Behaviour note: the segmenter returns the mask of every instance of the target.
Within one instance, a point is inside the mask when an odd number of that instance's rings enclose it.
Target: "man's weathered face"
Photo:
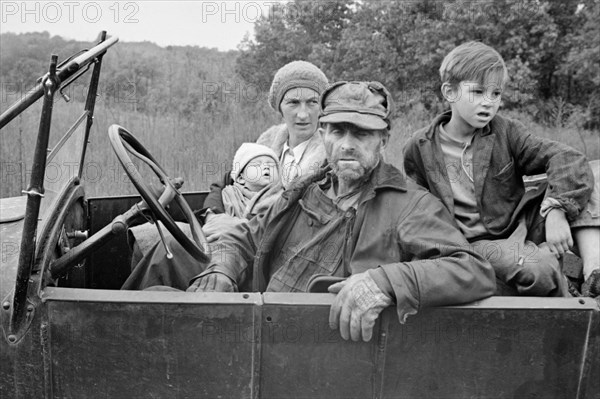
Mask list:
[[[382,152],[388,141],[388,133],[376,130],[368,130],[349,123],[331,123],[324,126],[320,131],[326,151],[328,160],[339,179],[351,181],[355,181],[363,179],[376,167],[380,160]]]

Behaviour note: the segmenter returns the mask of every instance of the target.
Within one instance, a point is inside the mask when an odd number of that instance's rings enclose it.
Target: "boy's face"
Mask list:
[[[259,156],[252,159],[244,168],[237,178],[237,182],[243,185],[251,191],[259,191],[270,183],[275,182],[279,180],[279,171],[277,162],[272,158],[268,156]]]
[[[461,81],[457,86],[453,86],[448,83],[444,83],[442,90],[445,98],[451,103],[453,118],[456,116],[465,124],[469,127],[475,129],[481,128],[488,124],[495,117],[500,105],[503,86],[498,77],[492,76],[483,83],[472,81]]]

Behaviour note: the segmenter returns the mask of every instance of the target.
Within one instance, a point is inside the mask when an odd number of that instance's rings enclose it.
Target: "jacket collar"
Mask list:
[[[277,155],[281,157],[284,145],[288,140],[289,135],[286,124],[282,124],[274,127],[275,133],[270,143],[264,143],[275,151]]]
[[[430,125],[425,135],[428,140],[432,140],[437,129],[441,124],[444,124],[450,121],[452,114],[452,110],[447,111],[438,115]],[[490,126],[491,122],[482,128],[476,130],[475,135],[481,137],[489,135],[492,132]]]
[[[395,167],[381,160],[372,173],[368,185],[373,191],[377,191],[385,189],[389,189],[401,191],[407,191],[407,181],[403,174]],[[299,198],[309,185],[313,183],[323,182],[327,179],[330,179],[329,175],[331,171],[331,166],[326,161],[317,173],[307,178],[301,178],[296,180],[286,189],[282,195],[285,199],[292,200],[296,197]]]
[[[387,163],[382,160],[373,172],[371,180],[373,189],[376,191],[383,189],[391,189],[401,191],[407,191],[407,184],[405,176],[395,167]]]
[[[289,139],[289,130],[285,124],[282,124],[275,127],[275,133],[271,143],[266,143],[270,147],[281,157],[283,150]],[[307,143],[304,153],[306,155],[314,154],[322,145],[321,139],[319,134],[317,130],[310,138]]]
[[[454,198],[443,155],[442,149],[436,134],[437,129],[440,125],[449,121],[452,114],[450,110],[437,116],[431,124],[425,134],[419,141],[420,146],[423,159],[426,165],[436,165],[427,169],[428,179],[431,183],[430,190],[439,197],[448,209],[454,214]],[[473,143],[474,162],[478,167],[474,169],[474,186],[476,198],[481,198],[483,189],[483,183],[487,174],[493,151],[495,139],[490,126],[495,121],[493,120],[482,128],[475,132]]]

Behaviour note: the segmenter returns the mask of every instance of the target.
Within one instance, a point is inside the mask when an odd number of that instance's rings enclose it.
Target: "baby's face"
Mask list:
[[[268,156],[260,156],[252,159],[246,166],[239,176],[244,180],[243,184],[251,191],[259,191],[269,184],[280,180],[277,162],[272,158]]]

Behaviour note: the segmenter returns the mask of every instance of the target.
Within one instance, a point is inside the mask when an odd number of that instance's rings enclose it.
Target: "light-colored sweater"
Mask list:
[[[307,147],[298,163],[301,173],[296,177],[306,177],[316,174],[326,158],[326,154],[324,146],[318,132],[315,132],[313,136],[309,139]],[[260,135],[257,141],[258,144],[262,144],[271,148],[281,158],[284,146],[290,136],[286,125],[282,124],[273,126]]]

